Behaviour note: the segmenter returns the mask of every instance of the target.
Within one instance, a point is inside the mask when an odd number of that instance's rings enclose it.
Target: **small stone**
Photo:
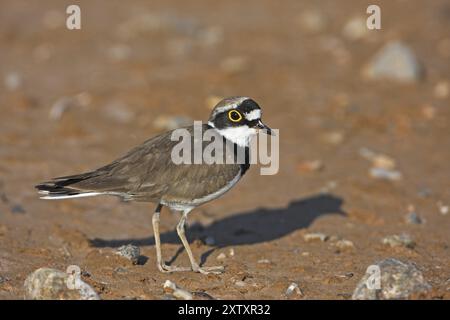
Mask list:
[[[68,273],[53,269],[47,268],[40,268],[29,275],[26,279],[24,284],[25,288],[25,296],[27,299],[38,300],[98,300],[100,299],[94,289],[84,282],[78,277],[73,277]]]
[[[303,296],[303,293],[298,285],[299,284],[292,282],[288,287],[285,293],[287,295],[285,296],[290,296],[294,293],[296,293],[298,295]]]
[[[421,224],[423,223],[423,219],[415,212],[411,212],[407,214],[405,218],[406,223],[411,224]]]
[[[163,286],[164,290],[165,293],[170,295],[179,300],[191,300],[193,299],[193,295],[189,292],[176,286],[176,284],[169,280],[166,280],[166,281]]]
[[[328,236],[323,233],[308,233],[303,236],[304,240],[307,242],[320,240],[320,241],[324,242],[328,240]]]
[[[120,101],[111,101],[104,106],[103,112],[107,118],[108,118],[118,123],[122,123],[125,124],[131,122],[134,118],[134,114],[126,104]]]
[[[344,135],[343,133],[338,131],[333,131],[335,132],[330,132],[322,134],[321,139],[326,143],[333,145],[337,145],[341,144],[344,140]]]
[[[190,125],[194,122],[191,118],[183,116],[159,116],[154,120],[153,125],[154,127],[159,130],[171,130]]]
[[[247,58],[240,56],[233,56],[225,59],[220,63],[220,68],[226,73],[231,75],[241,73],[246,70],[248,66],[248,62]]]
[[[226,255],[224,253],[220,253],[216,258],[218,260],[225,260],[226,259]]]
[[[445,205],[440,202],[437,203],[440,213],[443,215],[447,215],[449,211],[449,206]]]
[[[5,86],[8,90],[13,91],[19,89],[22,85],[23,82],[22,77],[18,72],[10,72],[5,76],[4,81]]]
[[[304,173],[318,171],[322,170],[324,167],[324,166],[321,160],[314,160],[310,161],[306,161],[302,162],[297,165],[297,169],[299,173]]]
[[[344,239],[340,240],[338,240],[335,244],[336,247],[341,250],[347,250],[354,249],[354,245],[352,241]]]
[[[342,31],[343,36],[352,41],[360,40],[361,39],[367,36],[369,31],[366,24],[366,20],[362,17],[354,17],[347,21]]]
[[[434,119],[436,114],[436,109],[433,105],[425,104],[421,109],[422,114],[425,119],[430,120]]]
[[[391,258],[377,262],[368,268],[366,273],[362,278],[355,289],[352,296],[352,300],[375,300],[398,299],[407,299],[413,294],[418,294],[423,293],[431,289],[431,287],[424,278],[420,270],[413,264],[408,262],[404,262]],[[379,281],[375,278],[377,274],[378,269]]]
[[[259,264],[271,264],[271,261],[267,259],[261,259],[256,262]]]
[[[327,26],[327,22],[326,18],[322,13],[321,11],[317,10],[307,10],[309,11],[302,12],[299,17],[298,20],[303,28],[305,30],[311,33],[318,33],[323,31]]]
[[[369,172],[370,176],[377,179],[388,180],[393,181],[397,181],[402,179],[402,175],[400,171],[374,167],[369,170]]]
[[[33,57],[37,62],[41,62],[48,61],[52,56],[54,52],[54,49],[52,45],[48,43],[41,43],[34,48],[32,53]]]
[[[198,36],[198,40],[199,44],[205,47],[213,47],[219,44],[223,41],[224,36],[224,32],[222,27],[220,26],[212,26],[206,28],[199,31]]]
[[[412,238],[407,234],[402,234],[400,235],[394,235],[386,237],[382,239],[382,243],[391,247],[405,247],[411,249],[413,249],[416,245],[416,244]]]
[[[435,97],[440,99],[444,99],[448,97],[450,92],[450,86],[448,81],[441,81],[437,83],[434,88],[434,95]]]
[[[65,96],[58,99],[55,102],[52,106],[49,113],[49,118],[53,120],[60,120],[65,112],[66,112],[71,108],[78,106],[84,107],[90,104],[91,100],[90,94],[86,92],[82,92],[74,96]]]
[[[11,207],[11,212],[14,214],[25,214],[26,212],[26,211],[20,204],[16,204]]]
[[[234,257],[235,253],[235,251],[232,247],[230,250],[229,248],[229,255],[230,257]]]
[[[368,65],[365,70],[365,73],[367,77],[378,80],[383,79],[387,79],[405,83],[415,82],[421,79],[423,74],[422,66],[420,64],[413,51],[406,45],[400,42],[390,42],[383,47],[376,55]]]
[[[234,284],[239,287],[245,287],[247,285],[244,281],[238,280],[237,279]]]
[[[136,246],[130,244],[119,247],[115,253],[129,260],[134,264],[138,264],[140,256],[140,248]]]
[[[395,168],[396,164],[395,160],[391,157],[384,154],[378,153],[375,152],[368,148],[363,147],[359,150],[359,154],[364,158],[372,162],[373,167],[386,169],[390,170]]]
[[[124,61],[130,58],[132,52],[131,48],[127,45],[123,44],[118,44],[109,48],[107,52],[108,55],[112,61],[117,62]]]

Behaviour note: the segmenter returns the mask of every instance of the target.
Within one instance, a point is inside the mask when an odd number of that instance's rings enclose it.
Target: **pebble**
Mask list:
[[[199,44],[205,47],[212,47],[216,46],[222,42],[223,42],[224,36],[224,32],[222,27],[220,26],[209,26],[199,31],[197,36]]]
[[[370,168],[369,173],[371,177],[378,179],[394,181],[397,181],[402,179],[402,175],[400,171],[381,168],[377,168],[373,167],[375,168]]]
[[[388,236],[382,239],[382,243],[391,247],[405,247],[411,249],[413,249],[416,245],[416,244],[412,238],[407,234],[402,234],[400,235],[394,235]]]
[[[13,91],[19,89],[22,85],[23,82],[22,77],[18,72],[9,72],[4,78],[4,84],[7,89],[11,91]]]
[[[437,204],[440,212],[443,215],[447,215],[449,211],[449,206],[442,204],[443,203],[439,201]]]
[[[423,74],[422,67],[414,53],[410,48],[401,42],[388,42],[372,59],[365,69],[365,74],[368,78],[378,80],[385,79],[394,80],[399,82],[408,83],[417,81],[421,79]]]
[[[191,300],[193,299],[193,295],[189,292],[185,290],[180,288],[173,282],[169,280],[166,280],[163,286],[164,291],[165,293],[170,295],[179,300]]]
[[[299,17],[298,20],[302,28],[307,31],[311,33],[318,33],[323,31],[327,26],[328,22],[326,18],[322,13],[321,11],[317,10],[309,10],[302,12]]]
[[[84,107],[89,105],[91,102],[91,95],[86,92],[82,92],[74,96],[65,96],[60,98],[56,100],[54,104],[50,107],[49,118],[53,120],[60,120],[65,112],[66,112],[71,108],[76,106],[80,106]]]
[[[323,233],[307,233],[309,234],[305,234],[303,237],[306,242],[315,241],[319,240],[323,242],[327,241],[329,237]]]
[[[364,147],[359,150],[359,154],[364,158],[372,162],[372,164],[374,167],[386,169],[394,169],[396,165],[396,164],[395,160],[391,157],[380,153],[377,153],[370,149],[365,147]]]
[[[232,248],[230,248],[229,251],[229,255],[230,257],[234,257],[235,253],[235,250]]]
[[[129,123],[134,119],[135,115],[126,104],[120,101],[119,101],[113,100],[115,101],[111,101],[104,106],[103,111],[106,117],[118,123],[120,123],[124,124]]]
[[[236,280],[234,284],[239,287],[245,287],[247,285],[244,281],[240,280]]]
[[[297,171],[300,173],[304,173],[318,171],[322,170],[324,167],[324,166],[321,160],[314,160],[310,161],[306,161],[302,162],[297,165]]]
[[[225,260],[226,259],[226,255],[224,253],[220,253],[216,258],[218,260]]]
[[[129,245],[125,245],[118,248],[115,253],[129,260],[134,264],[138,264],[140,256],[140,248],[134,245],[128,244]]]
[[[74,278],[73,284],[70,281],[69,274],[55,269],[45,268],[40,268],[29,275],[26,279],[24,284],[25,290],[25,298],[35,300],[101,300],[93,288],[79,278]],[[69,288],[73,285],[72,289]]]
[[[161,130],[171,130],[190,125],[194,122],[191,118],[183,116],[165,116],[161,115],[163,116],[159,116],[154,120],[153,125],[156,129]]]
[[[340,240],[338,240],[335,244],[336,247],[341,250],[345,250],[354,249],[354,243],[352,241],[344,239]]]
[[[110,59],[115,62],[119,62],[124,61],[130,58],[132,52],[131,48],[127,45],[123,44],[118,44],[113,46],[108,49],[107,53]]]
[[[439,99],[444,99],[448,97],[450,92],[450,86],[448,81],[441,81],[437,83],[434,88],[434,96]]]
[[[342,32],[343,36],[348,39],[352,41],[360,40],[368,35],[369,30],[367,27],[366,23],[366,19],[362,17],[354,17],[347,21],[347,22],[344,26]]]
[[[333,145],[337,145],[341,144],[344,140],[344,135],[343,133],[338,131],[333,131],[335,132],[330,132],[322,134],[321,139],[326,143]]]
[[[232,75],[244,72],[247,69],[248,65],[248,61],[246,57],[240,56],[230,56],[232,57],[225,58],[220,64],[220,68],[226,73],[230,75]]]
[[[285,293],[288,296],[293,295],[291,294],[296,293],[298,295],[303,296],[303,293],[298,284],[293,282],[288,287]]]
[[[267,259],[261,259],[257,261],[257,263],[262,264],[271,264],[271,261]]]
[[[26,212],[26,211],[20,204],[16,204],[11,207],[11,212],[14,214],[25,214]]]
[[[428,291],[431,287],[424,278],[420,270],[413,264],[409,262],[403,262],[393,258],[389,258],[384,260],[380,261],[375,264],[380,269],[380,288],[368,288],[368,283],[375,275],[374,273],[366,272],[354,290],[352,297],[353,300],[374,300],[397,299],[406,299],[412,295]],[[369,282],[372,284],[375,282]]]
[[[409,213],[408,213],[405,218],[406,223],[411,224],[421,224],[423,223],[423,219],[415,212],[414,211]]]

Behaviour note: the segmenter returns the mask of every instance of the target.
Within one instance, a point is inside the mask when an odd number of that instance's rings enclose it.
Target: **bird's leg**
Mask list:
[[[162,207],[161,203],[160,205],[159,203],[153,215],[152,220],[156,250],[157,261],[157,265],[158,269],[162,272],[184,271],[188,271],[191,269],[187,267],[184,267],[186,268],[180,267],[167,266],[162,260],[161,247],[159,227],[160,218],[160,214]]]
[[[225,269],[221,266],[207,267],[200,267],[198,263],[196,262],[190,247],[185,235],[185,225],[188,214],[190,210],[185,210],[177,226],[177,232],[181,240],[188,255],[191,265],[193,271],[198,272],[203,274],[207,274],[211,273],[218,274],[222,273]]]

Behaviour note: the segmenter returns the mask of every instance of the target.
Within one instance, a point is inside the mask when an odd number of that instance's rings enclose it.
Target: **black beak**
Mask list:
[[[275,136],[275,132],[269,127],[266,125],[260,120],[259,119],[255,127],[261,129],[263,129],[264,130],[266,134],[270,135]]]

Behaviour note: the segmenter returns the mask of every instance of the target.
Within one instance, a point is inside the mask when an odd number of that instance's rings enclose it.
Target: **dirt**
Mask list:
[[[238,1],[215,3],[208,1],[77,1],[82,11],[82,29],[69,31],[65,26],[65,9],[72,1],[2,1],[0,15],[0,89],[0,299],[21,299],[24,295],[23,283],[28,274],[41,266],[65,270],[70,265],[80,265],[84,280],[93,286],[103,299],[160,299],[164,297],[163,284],[167,279],[192,292],[203,292],[221,299],[348,299],[369,265],[387,257],[415,263],[434,289],[422,298],[450,299],[449,213],[444,208],[450,205],[450,114],[448,88],[450,77],[450,6],[448,1],[378,1],[382,11],[382,29],[370,31],[363,39],[351,40],[342,35],[343,25],[354,16],[366,17],[366,3],[359,1]],[[265,123],[280,130],[280,171],[274,176],[260,176],[258,166],[251,168],[243,180],[223,197],[190,213],[188,233],[194,253],[206,266],[221,264],[227,269],[223,275],[205,275],[190,273],[163,274],[157,271],[151,221],[154,204],[123,202],[110,196],[58,201],[41,201],[32,186],[46,179],[91,170],[107,163],[162,130],[152,125],[158,116],[182,116],[206,121],[212,96],[250,95],[263,107]],[[361,71],[385,43],[399,39],[410,47],[425,69],[425,78],[412,83],[366,79]],[[166,209],[162,210],[163,256],[174,265],[188,265],[188,259],[174,231],[179,216]],[[359,154],[362,147],[391,157],[402,178],[391,182],[369,176],[372,163]],[[142,258],[136,266],[113,254],[118,246],[131,243],[140,246]],[[384,237],[406,233],[414,239],[415,247],[391,247],[381,243]],[[327,23],[307,29],[301,15],[312,11],[319,12]],[[327,241],[305,241],[304,234],[319,232],[328,236]],[[405,222],[406,215],[414,210],[424,222],[413,225]],[[292,281],[298,284],[303,294],[284,295]],[[58,100],[64,113],[50,116]],[[338,239],[351,241],[354,246],[337,246]],[[214,244],[204,240],[212,236]]]

